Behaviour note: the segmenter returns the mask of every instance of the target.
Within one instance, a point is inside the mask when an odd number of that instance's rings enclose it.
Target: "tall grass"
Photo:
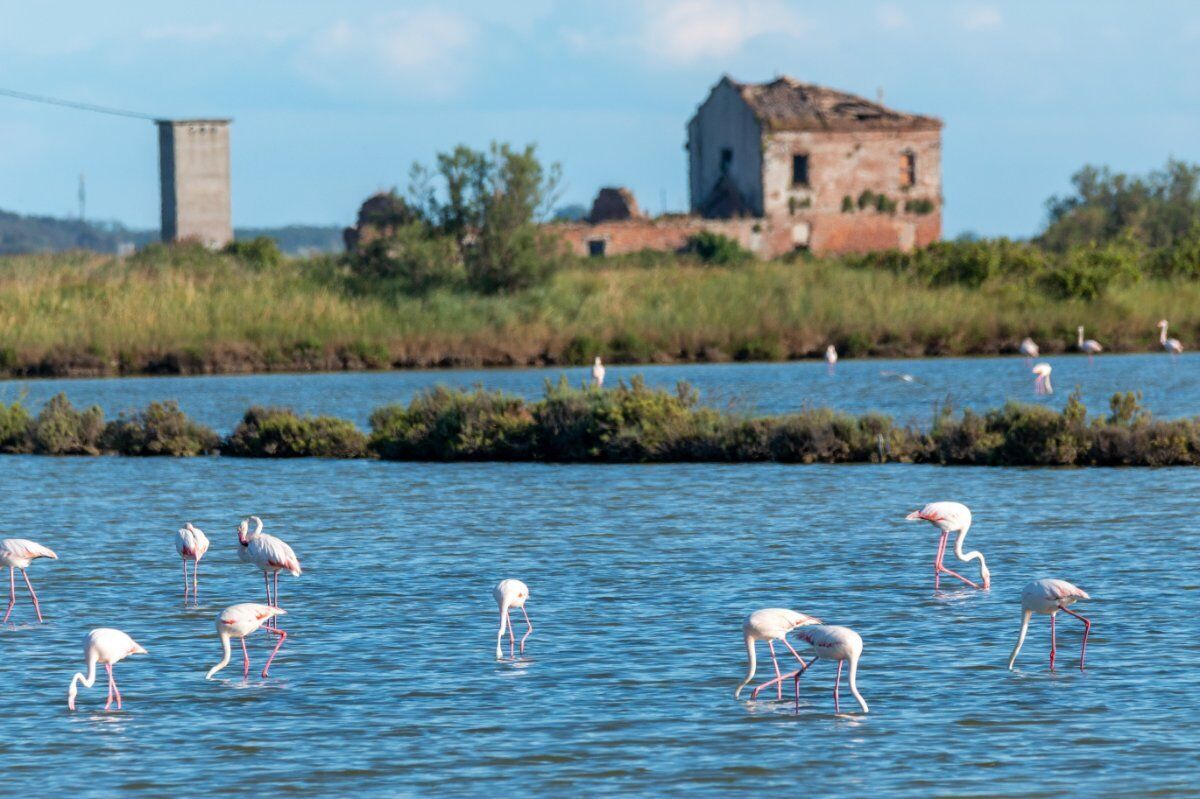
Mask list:
[[[1146,350],[1157,346],[1154,322],[1166,316],[1184,342],[1200,339],[1200,318],[1188,318],[1200,302],[1200,282],[1151,280],[1113,287],[1097,301],[1059,300],[1013,285],[927,287],[891,271],[852,268],[831,260],[776,261],[724,267],[703,265],[686,259],[654,261],[650,266],[580,260],[542,286],[500,297],[437,290],[421,297],[353,285],[335,258],[286,261],[276,266],[255,266],[228,255],[158,248],[125,260],[79,253],[0,258],[0,370],[28,374],[244,371],[278,369],[385,368],[399,366],[584,362],[597,354],[619,361],[809,357],[833,342],[846,355],[984,354],[1013,350],[1022,336],[1033,335],[1048,353],[1070,347],[1080,323],[1112,350]]]

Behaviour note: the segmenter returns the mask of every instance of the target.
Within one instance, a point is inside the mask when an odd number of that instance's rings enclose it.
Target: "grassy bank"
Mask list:
[[[1098,300],[1062,300],[1010,283],[928,286],[903,273],[818,259],[708,267],[682,256],[664,255],[574,262],[543,285],[503,296],[441,290],[418,296],[357,282],[334,257],[291,261],[262,266],[228,255],[158,249],[124,260],[85,254],[0,257],[0,373],[27,376],[229,372],[585,363],[598,353],[614,363],[817,357],[831,341],[847,357],[1012,353],[1021,338],[1031,334],[1048,353],[1070,348],[1081,323],[1111,351],[1156,350],[1155,321],[1171,318],[1173,334],[1188,342],[1200,339],[1200,319],[1188,317],[1200,303],[1200,281],[1147,279],[1111,287]]]
[[[282,408],[251,408],[228,438],[189,420],[174,403],[154,403],[144,411],[105,423],[100,408],[75,409],[64,395],[55,396],[35,416],[21,405],[0,406],[0,452],[60,455],[192,456],[217,453],[237,457],[291,458],[296,457],[369,458],[411,461],[518,461],[624,463],[709,462],[854,463],[923,463],[977,465],[1152,466],[1200,464],[1200,419],[1161,421],[1152,419],[1133,394],[1113,395],[1108,414],[1091,419],[1076,395],[1060,413],[1041,406],[1012,403],[984,414],[940,412],[926,429],[896,426],[890,417],[872,414],[857,417],[823,409],[772,417],[747,417],[698,406],[695,392],[682,382],[674,393],[650,389],[637,379],[606,391],[569,388],[565,381],[547,385],[544,397],[536,401],[480,390],[469,392],[440,388],[419,395],[408,404],[381,407],[372,414],[368,433],[338,418],[301,416]]]

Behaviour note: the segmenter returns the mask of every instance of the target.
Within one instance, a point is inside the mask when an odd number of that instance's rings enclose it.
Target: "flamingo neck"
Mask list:
[[[80,673],[76,673],[73,677],[70,686],[68,696],[68,702],[69,708],[74,709],[74,704],[77,693],[77,684],[82,683],[85,687],[90,689],[95,684],[97,659],[95,656],[89,656],[87,663],[87,675]]]
[[[226,666],[229,662],[231,658],[231,652],[230,637],[228,633],[222,632],[220,636],[223,652],[223,656],[220,662],[210,669],[206,675],[206,680],[212,679],[214,675]]]
[[[1019,652],[1022,647],[1026,637],[1028,627],[1032,613],[1031,610],[1025,609],[1023,614],[1020,632],[1018,640],[1010,657],[1007,669],[1012,670],[1016,659]]]
[[[1160,343],[1166,346],[1167,338],[1167,325],[1161,325],[1160,334]]]
[[[864,713],[868,713],[869,709],[865,700],[857,689],[856,681],[856,677],[858,661],[858,656],[856,655],[849,659],[849,685],[853,695],[861,707]]]
[[[748,670],[744,679],[737,687],[735,691],[735,700],[739,696],[741,691],[753,678],[756,672],[756,648],[754,639],[747,633],[745,636],[745,644],[747,652],[748,664]]]
[[[1078,332],[1078,347],[1082,348],[1084,341],[1084,332],[1083,328],[1079,328],[1077,332]]]
[[[506,623],[508,623],[508,617],[509,605],[507,602],[500,605],[499,620],[499,627],[497,641],[497,660],[503,657],[502,643],[504,634],[506,630]]]
[[[963,542],[969,530],[970,525],[966,525],[959,533],[955,541],[954,551],[957,558],[963,562],[968,562],[972,560],[979,559],[981,574],[983,577],[984,587],[987,588],[990,581],[984,555],[979,551],[963,552]]]

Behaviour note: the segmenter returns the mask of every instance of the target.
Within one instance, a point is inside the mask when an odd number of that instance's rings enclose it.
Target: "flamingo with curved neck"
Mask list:
[[[1084,326],[1080,325],[1077,329],[1077,346],[1080,351],[1088,355],[1089,363],[1093,362],[1093,356],[1103,351],[1103,347],[1094,339],[1084,339]]]
[[[267,661],[262,672],[262,678],[268,677],[270,665],[287,637],[287,633],[276,626],[266,627],[265,623],[277,616],[287,614],[283,609],[256,603],[242,603],[225,608],[217,617],[216,628],[221,643],[223,654],[222,659],[207,672],[206,679],[211,680],[215,674],[227,666],[231,658],[231,637],[240,638],[244,659],[243,678],[248,676],[250,663],[245,641],[246,637],[261,628],[265,629],[278,636],[278,640]]]
[[[797,671],[779,677],[759,687],[762,688],[789,678],[794,680],[795,710],[799,713],[799,678],[820,659],[837,661],[838,667],[833,694],[836,713],[840,713],[839,688],[843,664],[849,662],[849,683],[851,691],[865,714],[869,712],[868,705],[858,690],[856,680],[858,663],[863,649],[863,639],[852,629],[839,626],[819,624],[803,626],[796,631],[796,637],[808,645],[812,658],[809,662]]]
[[[960,580],[974,588],[986,590],[990,588],[990,574],[983,555],[980,551],[963,552],[963,543],[972,523],[971,513],[968,507],[958,502],[934,502],[926,505],[921,510],[910,513],[905,519],[910,520],[923,520],[931,523],[941,531],[939,546],[934,565],[935,577],[935,590],[940,586],[940,573],[945,573]],[[949,533],[958,531],[954,547],[955,556],[963,562],[979,559],[982,586],[945,567],[944,559]]]
[[[775,673],[777,678],[755,688],[750,698],[756,699],[760,690],[773,683],[777,685],[777,698],[782,699],[782,676],[773,645],[774,641],[781,641],[795,657],[802,668],[806,666],[805,661],[787,640],[787,634],[802,626],[820,624],[820,620],[802,613],[782,608],[766,608],[754,612],[747,617],[743,625],[744,640],[748,659],[748,671],[744,679],[735,690],[735,699],[739,697],[742,689],[754,678],[756,671],[756,642],[767,640]]]
[[[1168,321],[1164,319],[1158,322],[1157,325],[1160,329],[1160,343],[1166,352],[1173,356],[1177,356],[1183,352],[1183,346],[1179,339],[1173,338],[1168,338],[1167,332],[1168,330]]]
[[[132,654],[147,654],[146,650],[138,644],[127,634],[120,630],[109,628],[99,628],[91,631],[84,641],[84,656],[87,667],[87,674],[77,673],[73,676],[68,693],[68,708],[74,711],[79,683],[89,689],[94,685],[96,678],[96,667],[98,663],[104,664],[108,675],[108,699],[105,706],[105,711],[109,709],[115,697],[117,709],[121,710],[121,697],[113,673],[113,665]]]

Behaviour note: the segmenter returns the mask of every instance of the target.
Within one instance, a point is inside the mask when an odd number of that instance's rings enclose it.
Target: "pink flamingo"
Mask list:
[[[1103,348],[1095,339],[1084,339],[1084,326],[1080,325],[1077,329],[1078,338],[1077,339],[1077,346],[1080,351],[1088,355],[1089,363],[1093,363],[1093,356],[1102,352]]]
[[[831,374],[833,373],[839,356],[834,345],[831,344],[827,346],[824,357],[827,364],[827,371]]]
[[[100,628],[90,631],[84,642],[84,658],[87,665],[87,675],[78,672],[73,676],[68,693],[68,708],[75,711],[75,701],[77,694],[77,684],[81,682],[87,688],[91,688],[95,683],[97,662],[104,664],[108,675],[108,699],[104,709],[108,711],[115,697],[117,709],[121,710],[121,698],[113,673],[113,666],[128,656],[135,654],[147,654],[146,650],[138,644],[127,634],[120,630],[109,628]]]
[[[57,555],[50,549],[34,542],[23,539],[5,539],[0,542],[0,567],[8,567],[10,571],[10,596],[6,614],[0,624],[7,623],[16,601],[15,584],[15,570],[20,570],[29,591],[39,623],[43,621],[37,596],[29,579],[26,570],[33,560],[44,557],[57,560]]]
[[[600,356],[596,356],[591,369],[592,385],[598,389],[602,388],[605,377],[606,371]]]
[[[256,523],[256,530],[250,534],[248,520],[243,519],[237,529],[239,545],[239,559],[257,566],[263,573],[268,605],[278,607],[278,577],[280,571],[287,571],[297,578],[302,573],[298,559],[290,546],[277,537],[262,533],[263,523],[257,516],[250,516]],[[272,597],[270,575],[274,575],[274,597]]]
[[[265,665],[261,677],[268,678],[269,666],[287,638],[287,633],[276,626],[264,626],[265,622],[279,615],[285,615],[286,611],[277,607],[255,603],[242,603],[227,607],[217,616],[216,629],[221,641],[223,656],[222,660],[207,672],[206,679],[210,680],[229,663],[231,656],[230,637],[238,637],[241,641],[244,659],[243,679],[248,676],[250,664],[245,638],[260,627],[278,636],[278,640]]]
[[[1050,380],[1051,370],[1051,366],[1047,363],[1037,363],[1031,370],[1036,376],[1034,385],[1036,394],[1051,394],[1053,391]]]
[[[1027,337],[1020,342],[1019,348],[1019,352],[1026,358],[1027,362],[1039,356],[1040,350],[1037,344],[1031,338]]]
[[[1060,610],[1081,620],[1085,624],[1081,652],[1080,669],[1083,670],[1086,653],[1086,644],[1091,625],[1090,620],[1075,612],[1070,610],[1068,606],[1079,600],[1087,600],[1092,599],[1085,591],[1064,580],[1056,579],[1041,579],[1029,583],[1022,591],[1021,598],[1023,613],[1020,634],[1007,667],[1012,670],[1018,654],[1024,642],[1031,616],[1034,612],[1050,615],[1051,624],[1050,670],[1054,670],[1056,651],[1055,618]]]
[[[955,502],[935,502],[926,505],[923,509],[910,513],[905,519],[910,520],[924,520],[930,522],[942,532],[934,565],[935,575],[935,591],[940,585],[940,573],[946,573],[977,589],[982,587],[962,576],[944,567],[944,559],[949,533],[958,531],[954,549],[956,557],[963,562],[979,559],[983,591],[990,588],[990,574],[983,555],[978,551],[963,553],[962,546],[972,521],[971,512],[965,505]]]
[[[790,678],[794,679],[795,711],[799,712],[799,682],[802,675],[821,658],[839,662],[834,692],[835,713],[840,713],[839,689],[843,664],[849,661],[849,683],[851,691],[864,713],[870,712],[867,703],[857,689],[856,676],[858,663],[863,647],[862,638],[854,631],[845,627],[829,625],[815,625],[799,627],[795,635],[808,645],[812,660],[800,669],[773,680],[761,687]]]
[[[1158,322],[1157,325],[1160,329],[1160,343],[1168,354],[1176,357],[1182,353],[1184,348],[1179,339],[1173,338],[1168,338],[1167,333],[1168,325],[1168,321],[1164,319]]]
[[[185,598],[185,604],[189,593],[189,581],[187,563],[190,559],[193,563],[191,582],[191,591],[194,601],[198,606],[198,566],[201,559],[211,545],[205,533],[188,521],[177,533],[175,545],[183,563]]]
[[[513,579],[505,579],[498,584],[494,591],[494,597],[500,609],[500,625],[497,641],[496,657],[498,661],[503,658],[501,644],[506,628],[510,638],[510,657],[514,657],[515,637],[513,630],[510,613],[510,608],[521,608],[528,629],[520,641],[520,652],[523,656],[525,642],[533,630],[531,622],[525,609],[525,605],[530,596],[529,590],[526,584],[519,580]]]
[[[777,698],[782,699],[782,677],[773,644],[776,640],[780,641],[790,650],[802,667],[806,665],[804,660],[786,639],[787,634],[800,626],[820,624],[820,620],[802,613],[782,608],[766,608],[754,612],[747,617],[743,625],[744,638],[748,659],[748,672],[745,678],[735,689],[735,699],[739,697],[741,691],[753,678],[756,672],[756,642],[765,640],[768,644],[776,676]],[[756,700],[762,685],[752,691],[751,698]]]

